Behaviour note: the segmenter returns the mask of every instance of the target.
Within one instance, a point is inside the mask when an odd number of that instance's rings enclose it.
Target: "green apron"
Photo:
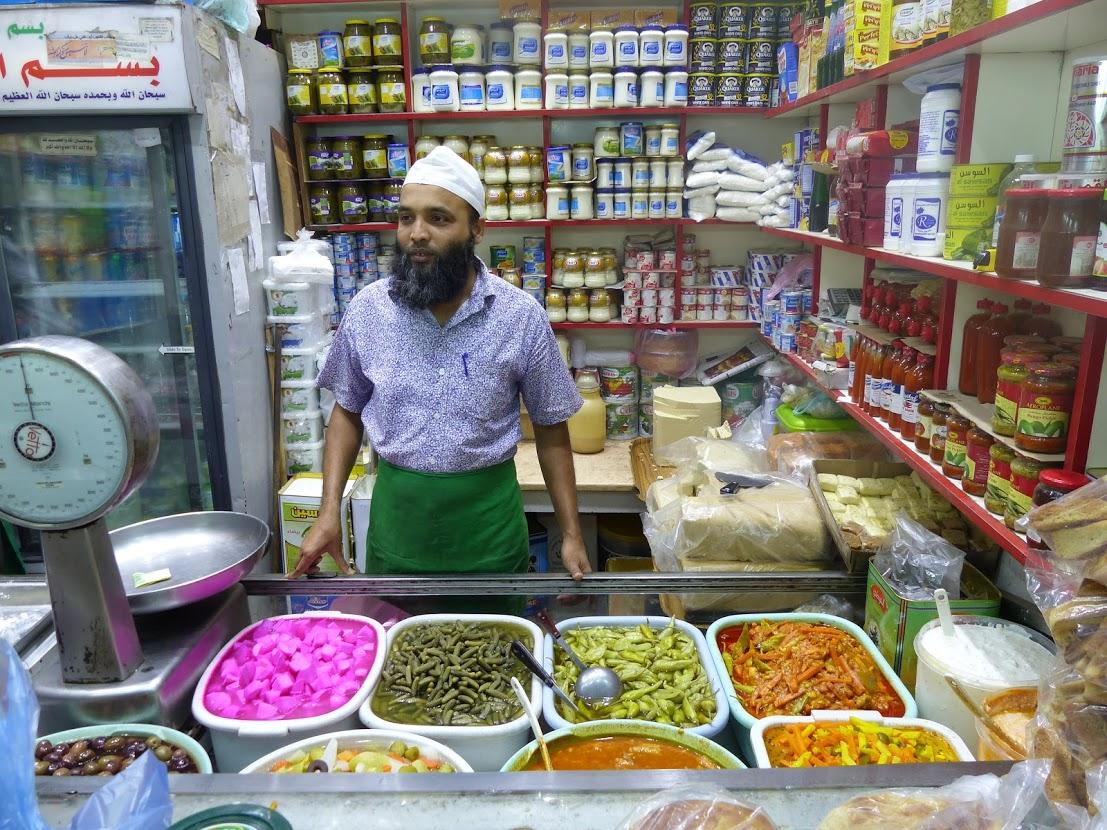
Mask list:
[[[424,473],[401,468],[380,459],[373,494],[367,543],[367,574],[526,573],[529,563],[529,535],[513,458],[494,466],[465,473]],[[520,613],[522,600],[485,597],[436,598],[435,603],[445,610],[474,609],[489,613]]]

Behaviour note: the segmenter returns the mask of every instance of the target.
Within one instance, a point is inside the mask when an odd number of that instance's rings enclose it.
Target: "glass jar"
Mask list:
[[[957,479],[963,479],[966,465],[968,434],[970,427],[970,422],[958,413],[951,410],[946,416],[945,422],[946,428],[945,446],[942,464],[942,471],[946,476]]]
[[[406,96],[406,86],[404,79],[402,67],[388,67],[378,70],[377,77],[379,109],[381,113],[404,113],[407,107]]]
[[[603,126],[595,129],[593,142],[594,158],[614,158],[620,156],[621,142],[619,127]]]
[[[517,185],[509,188],[508,195],[509,219],[514,221],[525,220],[530,220],[532,217],[532,207],[529,189],[526,185]]]
[[[583,220],[594,218],[594,205],[593,190],[591,184],[576,184],[571,187],[570,211],[572,219]]]
[[[1017,455],[1010,463],[1011,477],[1006,509],[1004,515],[1004,520],[1007,527],[1013,529],[1016,521],[1028,512],[1033,505],[1033,496],[1041,472],[1046,466],[1035,459]]]
[[[1032,499],[1033,506],[1038,507],[1050,503],[1086,485],[1090,480],[1088,476],[1082,473],[1072,471],[1055,469],[1045,469],[1040,472],[1038,483],[1035,487]],[[1033,535],[1028,535],[1028,546],[1032,549],[1047,549],[1047,545]]]
[[[566,249],[559,249],[554,250],[551,262],[553,271],[557,273],[565,270],[566,254]]]
[[[531,183],[528,187],[531,207],[531,219],[534,220],[545,218],[545,196],[542,184]]]
[[[466,161],[470,161],[470,155],[468,138],[463,135],[450,134],[443,137],[442,144],[450,149]]]
[[[339,224],[339,214],[337,200],[337,190],[334,185],[320,184],[311,184],[308,189],[309,197],[309,206],[312,224],[318,225]]]
[[[986,490],[990,463],[990,449],[996,442],[992,436],[974,424],[968,429],[964,472],[962,480],[962,488],[965,492],[975,496],[983,496]]]
[[[1005,193],[1006,207],[999,227],[995,268],[997,276],[1012,279],[1036,279],[1042,229],[1047,213],[1047,190],[1040,188],[1012,188]]]
[[[376,81],[371,71],[367,70],[347,72],[347,91],[349,106],[349,112],[357,114],[376,113],[378,109],[378,89]]]
[[[349,183],[339,187],[338,192],[339,206],[342,224],[359,224],[368,222],[369,215],[367,197],[361,184]]]
[[[528,148],[529,170],[530,183],[542,183],[545,173],[545,162],[543,149],[540,147],[533,146]]]
[[[932,421],[933,428],[930,438],[930,444],[929,455],[932,461],[939,465],[943,464],[947,431],[947,418],[951,411],[949,404],[935,403]]]
[[[396,222],[403,183],[403,179],[390,179],[384,187],[384,197],[385,221],[392,222]]]
[[[385,191],[387,186],[387,182],[382,180],[378,180],[367,183],[366,190],[369,213],[371,222],[382,222],[386,221],[386,204]]]
[[[545,305],[548,320],[552,323],[564,322],[567,318],[566,298],[564,291],[556,288],[551,288],[546,291],[545,298]]]
[[[611,314],[610,303],[607,291],[602,289],[596,289],[591,291],[589,297],[589,321],[594,322],[609,322],[611,318]]]
[[[346,67],[370,67],[373,62],[372,44],[373,28],[366,20],[352,19],[346,21],[342,37]]]
[[[338,136],[331,139],[330,144],[330,154],[332,173],[332,179],[358,179],[363,177],[362,148],[360,139],[352,136]]]
[[[441,17],[429,16],[423,19],[419,31],[418,39],[420,61],[425,66],[450,63],[449,25]]]
[[[514,184],[529,184],[531,180],[530,165],[530,155],[527,147],[520,145],[514,145],[507,154],[507,181]]]
[[[984,494],[984,503],[987,510],[995,515],[1003,516],[1007,507],[1008,496],[1011,485],[1011,462],[1017,454],[1013,450],[1004,444],[997,441],[989,449],[989,466],[986,487]]]
[[[566,220],[570,217],[569,200],[569,190],[566,186],[550,184],[546,189],[546,218],[553,220]]]
[[[485,186],[485,197],[486,207],[485,218],[490,221],[507,221],[510,217],[507,190],[500,184],[490,184]]]
[[[461,23],[456,25],[450,35],[450,62],[456,65],[481,65],[485,62],[484,47],[484,34],[483,27],[468,23]]]
[[[1075,188],[1047,190],[1048,211],[1041,233],[1040,251],[1037,268],[1037,278],[1042,285],[1059,288],[1078,288],[1090,285],[1100,224],[1099,219],[1100,207],[1103,200],[1103,189]]]
[[[575,288],[570,291],[567,302],[567,319],[572,322],[586,322],[589,318],[589,299],[588,292],[583,288]]]
[[[1029,364],[1045,362],[1048,358],[1042,353],[1025,350],[1016,346],[1001,351],[1001,364],[997,371],[997,380],[993,414],[991,424],[993,430],[997,435],[1011,436],[1015,434],[1016,419],[1022,384],[1028,373],[1027,368]]]
[[[918,419],[915,425],[915,431],[914,442],[916,449],[925,454],[929,454],[931,437],[933,430],[933,418],[935,406],[931,400],[925,397],[920,397],[918,411]]]
[[[518,269],[514,267],[505,267],[500,268],[500,276],[504,281],[520,289],[522,285],[522,277]]]
[[[318,110],[320,114],[331,115],[348,113],[348,99],[346,83],[341,72],[334,70],[320,70],[316,75],[316,86],[319,105]]]
[[[414,156],[416,161],[425,157],[436,147],[441,145],[441,139],[435,136],[422,136],[416,139]]]
[[[479,175],[484,179],[484,157],[490,147],[494,146],[495,139],[494,136],[484,135],[479,135],[471,138],[469,144],[470,162]]]
[[[312,71],[307,69],[291,69],[287,71],[285,83],[287,108],[294,115],[309,115],[318,112],[318,96]]]
[[[1021,384],[1015,436],[1016,445],[1019,449],[1039,453],[1064,453],[1066,448],[1068,429],[1073,407],[1075,387],[1075,371],[1072,367],[1054,362],[1028,364],[1027,368],[1028,374]]]
[[[366,178],[388,178],[387,149],[391,137],[383,134],[369,134],[364,137],[362,145],[362,164]]]
[[[328,138],[306,138],[304,147],[307,159],[307,176],[309,180],[326,180],[330,178],[330,147]]]
[[[496,146],[489,146],[484,157],[484,180],[486,184],[506,184],[508,180],[508,166],[507,153],[503,148]]]
[[[669,123],[665,123],[661,125],[661,156],[668,157],[676,157],[680,155],[679,132],[679,124]]]
[[[374,21],[372,40],[373,46],[373,59],[376,66],[402,66],[403,60],[402,31],[400,22],[393,18],[379,18]]]

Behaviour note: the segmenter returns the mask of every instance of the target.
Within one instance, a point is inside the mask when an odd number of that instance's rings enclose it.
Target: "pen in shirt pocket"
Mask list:
[[[469,377],[468,364],[468,353],[463,353],[462,358],[463,368],[466,379]]]

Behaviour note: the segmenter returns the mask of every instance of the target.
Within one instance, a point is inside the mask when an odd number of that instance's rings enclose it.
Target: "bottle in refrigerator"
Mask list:
[[[982,299],[977,304],[978,313],[969,317],[963,327],[961,360],[958,385],[958,389],[962,394],[975,395],[977,390],[976,379],[976,366],[979,331],[981,327],[991,316],[992,304],[990,300]]]

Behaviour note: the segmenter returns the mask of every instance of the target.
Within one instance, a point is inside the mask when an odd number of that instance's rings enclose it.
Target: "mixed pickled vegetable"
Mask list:
[[[923,728],[876,724],[851,717],[848,722],[815,722],[784,724],[765,729],[764,740],[771,766],[800,768],[842,766],[953,762],[960,760],[955,750],[945,738],[937,733]]]
[[[428,772],[451,773],[457,771],[451,764],[423,753],[419,747],[398,740],[377,748],[361,747],[338,751],[334,765],[329,772],[375,773],[424,773]],[[272,773],[304,773],[313,771],[312,765],[322,760],[326,747],[323,743],[306,751],[298,751],[273,764],[268,771]]]
[[[511,640],[519,639],[533,649],[533,637],[521,627],[485,622],[457,622],[416,625],[400,632],[390,647],[371,705],[376,715],[394,723],[421,725],[482,726],[506,723],[523,716],[523,711],[510,685],[511,676],[517,677],[526,689],[530,686],[530,674],[510,651]]]
[[[122,734],[97,737],[54,744],[44,738],[36,744],[34,771],[37,776],[112,776],[127,768],[139,757],[149,751],[173,773],[199,773],[196,761],[182,748],[154,736]]]
[[[671,623],[661,630],[643,624],[633,627],[594,626],[566,629],[562,635],[586,665],[608,667],[623,680],[624,693],[608,706],[587,706],[575,694],[574,689],[579,670],[559,649],[555,655],[554,679],[592,718],[640,719],[682,727],[695,727],[712,723],[717,711],[715,694],[695,644],[689,636]],[[581,722],[582,718],[558,700],[557,712],[569,722]]]
[[[902,717],[905,713],[905,704],[861,643],[847,631],[825,624],[790,621],[761,621],[725,629],[718,634],[717,642],[738,698],[745,710],[756,719],[776,715],[806,715],[816,710],[874,710],[887,717]]]

